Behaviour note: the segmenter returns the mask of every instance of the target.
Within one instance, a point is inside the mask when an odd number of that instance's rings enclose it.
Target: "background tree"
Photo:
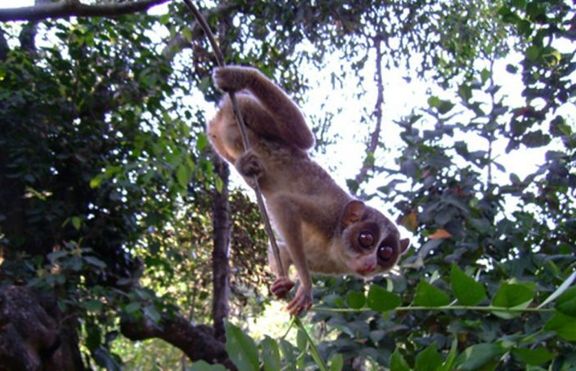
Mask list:
[[[349,277],[318,280],[316,294],[321,304],[310,317],[317,338],[313,340],[301,327],[295,343],[266,337],[257,347],[244,333],[229,325],[226,346],[221,335],[226,312],[241,322],[266,301],[265,240],[255,208],[241,192],[227,192],[226,171],[211,162],[203,130],[208,104],[218,99],[210,80],[213,58],[205,38],[182,3],[162,1],[37,3],[34,7],[0,11],[0,125],[0,308],[0,369],[80,369],[97,365],[109,369],[153,363],[175,369],[181,358],[162,344],[164,357],[152,358],[130,346],[128,340],[158,338],[179,349],[190,359],[246,368],[322,366],[326,358],[334,368],[387,367],[394,369],[570,369],[576,365],[574,289],[567,289],[574,279],[575,205],[574,70],[575,12],[566,1],[354,2],[302,2],[228,1],[201,5],[209,22],[221,35],[230,63],[254,64],[305,103],[315,72],[331,74],[333,90],[321,112],[311,113],[319,155],[338,143],[331,117],[339,117],[335,96],[353,91],[362,107],[355,123],[366,147],[361,168],[348,182],[351,191],[389,206],[401,225],[412,232],[415,247],[403,263],[402,276],[379,277],[371,285]],[[392,124],[383,95],[387,71],[399,71],[411,79],[425,80],[430,88],[427,104]],[[520,174],[501,157],[530,151],[544,151],[543,163],[532,174]],[[505,80],[517,77],[523,102],[512,100]],[[168,13],[154,17],[141,13],[159,3],[168,3]],[[403,144],[392,149],[390,137],[396,131]],[[231,271],[229,304],[225,273]],[[211,264],[211,239],[217,247]],[[231,262],[226,260],[229,239]]]

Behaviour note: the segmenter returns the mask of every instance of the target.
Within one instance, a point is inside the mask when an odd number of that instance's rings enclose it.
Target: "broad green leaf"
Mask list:
[[[253,339],[242,331],[240,328],[226,321],[225,327],[226,333],[226,349],[229,356],[233,363],[237,366],[239,370],[254,371],[259,370],[258,351]]]
[[[435,371],[441,365],[442,361],[441,357],[437,349],[436,343],[433,343],[421,352],[416,355],[415,362],[415,370],[424,371]]]
[[[261,341],[260,345],[262,349],[262,357],[264,369],[266,371],[275,371],[281,369],[281,363],[280,352],[278,344],[276,341],[267,336]]]
[[[534,295],[534,284],[528,283],[502,283],[495,295],[492,301],[492,305],[496,307],[511,308],[526,308],[532,302]],[[514,313],[503,311],[494,311],[493,313],[501,318],[508,319],[512,318],[518,315],[518,313]]]
[[[340,371],[343,369],[344,363],[344,359],[342,354],[337,353],[330,357],[329,364],[329,370],[332,371]]]
[[[557,298],[555,307],[557,311],[568,316],[576,317],[576,285],[566,290],[562,295]]]
[[[425,281],[420,281],[417,287],[414,299],[413,304],[417,306],[431,307],[435,307],[444,306],[449,304],[450,300],[449,296],[444,292]]]
[[[465,274],[460,268],[455,265],[452,265],[450,276],[451,286],[455,296],[460,304],[465,305],[472,306],[476,305],[486,298],[486,292],[482,284]]]
[[[411,369],[409,365],[397,348],[392,354],[390,360],[390,370],[393,371],[410,371]]]
[[[226,371],[225,367],[221,365],[215,365],[209,364],[206,362],[202,360],[203,361],[194,362],[191,366],[189,370],[192,371]]]
[[[349,307],[353,309],[359,309],[363,307],[366,303],[366,299],[365,294],[357,291],[352,291],[347,294],[346,299]]]
[[[393,310],[401,304],[401,300],[399,296],[393,293],[388,291],[382,287],[374,284],[369,287],[367,299],[367,303],[368,307],[376,311],[383,312]]]
[[[286,362],[285,363],[283,370],[290,371],[296,371],[303,363],[303,357],[298,357],[298,352],[296,348],[289,342],[283,339],[280,339],[279,343],[282,355],[282,359]]]
[[[546,363],[554,358],[554,354],[549,351],[543,347],[539,347],[534,349],[521,348],[513,349],[512,354],[517,358],[528,365],[532,365],[537,366]]]
[[[456,369],[464,371],[471,370],[476,370],[488,366],[496,364],[501,356],[505,353],[505,350],[497,344],[477,344],[469,347],[456,359]]]
[[[567,316],[561,313],[555,313],[549,321],[545,324],[544,329],[550,331],[554,331],[562,338],[569,341],[576,341],[576,317]]]

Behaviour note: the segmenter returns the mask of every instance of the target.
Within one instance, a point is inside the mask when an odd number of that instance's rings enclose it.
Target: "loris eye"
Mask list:
[[[361,232],[358,237],[358,242],[361,247],[366,248],[371,248],[375,241],[374,235],[372,233],[368,232]]]
[[[395,255],[395,251],[393,247],[383,245],[378,248],[378,257],[381,261],[386,262],[393,258]]]

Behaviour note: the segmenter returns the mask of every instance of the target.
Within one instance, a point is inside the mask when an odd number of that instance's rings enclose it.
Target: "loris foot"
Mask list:
[[[249,67],[235,66],[227,66],[225,67],[218,67],[213,70],[213,80],[216,86],[221,90],[227,92],[236,92],[246,88],[259,72],[253,68]]]
[[[275,280],[271,287],[271,291],[276,297],[281,298],[285,298],[288,293],[294,286],[294,282],[287,277],[280,277]]]
[[[311,287],[300,286],[297,291],[296,294],[286,308],[290,314],[296,316],[304,313],[309,310],[312,305],[313,300],[312,299],[312,292]]]
[[[249,179],[252,178],[258,178],[262,176],[264,170],[262,165],[258,157],[252,150],[248,150],[238,158],[235,165],[238,170],[240,174]]]

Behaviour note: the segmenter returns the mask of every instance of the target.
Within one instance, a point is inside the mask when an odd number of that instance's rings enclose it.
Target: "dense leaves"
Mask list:
[[[168,14],[43,21],[36,25],[0,24],[0,289],[23,285],[49,294],[59,310],[43,304],[53,319],[70,318],[71,339],[79,338],[88,366],[115,369],[155,365],[175,370],[183,365],[175,348],[155,343],[132,347],[128,341],[158,337],[185,352],[191,360],[234,362],[239,369],[358,369],[370,366],[395,370],[568,369],[576,368],[576,293],[573,289],[576,235],[576,168],[574,12],[570,2],[553,0],[452,1],[272,2],[255,0],[199,4],[221,36],[229,62],[256,65],[304,103],[318,71],[328,72],[333,94],[357,93],[358,117],[344,119],[367,144],[359,176],[348,182],[352,190],[386,206],[411,235],[413,249],[403,258],[401,270],[367,283],[351,277],[317,279],[312,321],[294,320],[284,337],[254,340],[240,326],[226,325],[226,347],[199,323],[208,322],[212,275],[211,256],[213,195],[227,185],[214,175],[203,130],[208,105],[218,97],[211,85],[212,53],[182,4],[170,1]],[[231,314],[240,325],[259,314],[267,294],[266,241],[253,204],[241,191],[231,191],[232,237]],[[428,91],[421,107],[415,100],[411,115],[395,117],[382,98],[383,81],[369,82],[373,70],[378,77],[397,73],[409,79],[425,79]],[[335,143],[337,99],[329,100],[311,115],[320,154]],[[187,330],[181,338],[207,341],[193,349],[173,340]],[[193,363],[192,370],[223,369],[202,361]],[[380,89],[375,105],[369,92]],[[520,167],[530,159],[534,168]]]

